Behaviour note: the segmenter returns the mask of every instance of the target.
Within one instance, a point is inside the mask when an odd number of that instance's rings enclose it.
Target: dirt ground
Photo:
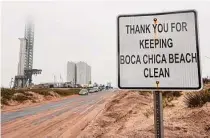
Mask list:
[[[154,138],[154,124],[153,103],[153,99],[152,94],[147,93],[145,94],[140,94],[136,92],[121,91],[106,105],[104,110],[81,132],[78,138],[122,138]],[[168,106],[164,108],[164,136],[167,138],[210,138],[210,103],[207,103],[203,106],[199,108],[187,108],[184,103],[184,92],[182,96],[172,101],[173,106]]]
[[[150,92],[142,93],[124,90],[113,92],[105,92],[95,93],[88,96],[73,96],[65,97],[68,102],[66,102],[65,106],[60,106],[54,109],[50,109],[45,111],[40,111],[39,113],[21,118],[8,122],[2,124],[2,137],[23,137],[21,138],[30,137],[60,137],[64,138],[68,137],[73,138],[77,137],[80,138],[154,138],[154,125],[153,102],[153,96]],[[173,100],[170,105],[164,108],[164,132],[165,138],[210,138],[210,103],[207,103],[201,107],[197,108],[188,108],[184,103],[184,92],[182,92],[183,95]],[[43,104],[47,102],[59,101],[59,105],[62,101],[60,97],[55,96],[55,97],[49,100],[41,101],[43,100],[40,96],[41,103],[31,103],[29,106],[33,107],[34,104]],[[18,105],[13,108],[8,108],[3,112],[17,110]],[[28,104],[23,105],[18,108],[22,108]],[[55,102],[55,106],[58,104]]]
[[[41,105],[37,106],[33,106],[21,109],[22,110],[4,112],[2,113],[1,136],[3,138],[59,138],[57,137],[64,138],[73,138],[77,137],[86,126],[104,109],[104,107],[117,92],[118,91],[111,90],[109,91],[104,91],[87,95],[66,97],[66,99],[61,99],[55,102],[50,101],[46,104],[42,103]],[[17,116],[22,115],[21,118]]]

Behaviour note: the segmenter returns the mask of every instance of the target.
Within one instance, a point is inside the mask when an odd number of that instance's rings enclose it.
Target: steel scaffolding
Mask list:
[[[34,75],[41,74],[42,70],[40,69],[33,69],[33,56],[34,38],[34,24],[32,20],[30,20],[26,23],[25,28],[25,32],[24,39],[26,40],[25,53],[24,58],[20,58],[19,64],[20,62],[24,62],[24,74],[19,74],[15,76],[14,87],[26,87],[31,85],[32,83],[32,75]],[[23,60],[25,61],[20,61]]]

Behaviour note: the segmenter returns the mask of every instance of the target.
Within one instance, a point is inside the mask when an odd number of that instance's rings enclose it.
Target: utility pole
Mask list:
[[[54,87],[57,86],[56,81],[56,76],[54,74]]]
[[[60,73],[60,87],[63,87],[63,79]]]
[[[72,83],[74,88],[76,86],[76,82],[74,77],[73,79],[73,82]]]
[[[13,81],[14,83],[13,79],[12,77],[9,85],[10,87],[11,88]]]

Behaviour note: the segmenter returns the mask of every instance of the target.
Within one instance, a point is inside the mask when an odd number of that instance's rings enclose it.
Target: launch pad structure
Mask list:
[[[34,75],[41,74],[42,70],[40,69],[33,69],[33,57],[34,39],[34,24],[32,19],[28,20],[25,26],[25,33],[24,38],[19,38],[20,42],[19,63],[18,61],[18,72],[16,76],[15,77],[14,81],[14,85],[13,87],[15,88],[19,87],[20,88],[27,87],[32,85],[32,76]]]

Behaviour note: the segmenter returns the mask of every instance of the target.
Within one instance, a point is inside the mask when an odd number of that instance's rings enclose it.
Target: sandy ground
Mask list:
[[[39,113],[14,120],[2,124],[2,138],[39,138],[43,137],[48,138],[76,138],[74,137],[83,138],[154,138],[154,127],[153,104],[153,95],[149,93],[140,93],[124,90],[126,91],[106,92],[95,93],[87,97],[85,96],[76,96],[68,97],[69,100],[74,99],[72,102],[58,108],[51,110],[43,111]],[[184,94],[182,96],[172,101],[173,106],[168,106],[164,108],[164,134],[166,138],[210,138],[210,102],[199,108],[187,108],[184,103]]]
[[[41,137],[50,138],[59,137],[64,138],[68,137],[69,138],[75,138],[89,123],[91,121],[99,114],[111,97],[115,95],[117,92],[110,91],[110,92],[104,91],[106,92],[100,92],[91,94],[87,96],[68,97],[65,101],[65,105],[55,109],[42,111],[29,116],[22,117],[2,124],[2,133],[1,137],[4,138],[43,138]],[[66,100],[71,100],[71,102],[67,103]],[[62,102],[60,99],[57,103]],[[15,113],[19,114],[19,110]],[[39,107],[42,108],[42,106]],[[56,105],[56,101],[55,104]]]
[[[140,138],[154,138],[154,126],[153,103],[153,99],[152,95],[148,94],[141,95],[135,92],[122,91],[112,99],[110,103],[107,104],[104,110],[99,114],[95,120],[90,123],[78,137],[79,138]],[[210,138],[210,103],[205,104],[202,108],[187,108],[183,101],[184,97],[183,95],[172,102],[174,106],[164,108],[164,134],[166,138]]]

